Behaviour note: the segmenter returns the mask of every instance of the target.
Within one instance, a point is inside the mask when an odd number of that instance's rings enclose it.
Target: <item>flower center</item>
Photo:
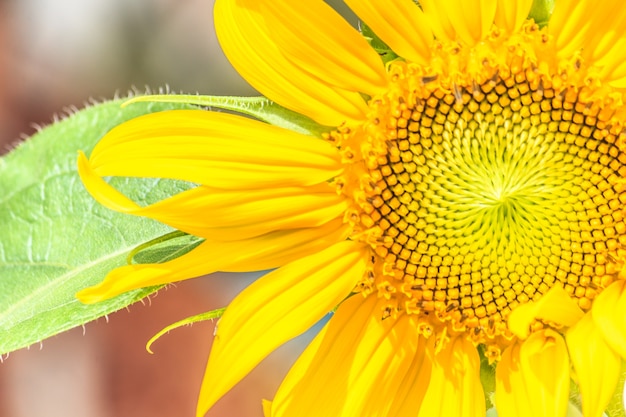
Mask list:
[[[539,298],[555,285],[562,286],[584,311],[589,309],[595,296],[615,279],[623,264],[626,232],[622,209],[626,196],[623,178],[626,173],[622,126],[613,118],[615,108],[609,99],[593,98],[586,87],[563,85],[549,75],[537,74],[536,68],[503,64],[485,69],[483,76],[464,81],[439,74],[431,75],[413,64],[395,63],[390,68],[394,83],[387,96],[372,99],[370,121],[357,130],[340,130],[331,135],[343,152],[347,172],[337,183],[355,203],[349,218],[355,231],[353,238],[370,242],[375,254],[373,274],[359,285],[362,293],[376,293],[389,301],[385,316],[401,313],[419,314],[423,324],[420,330],[425,334],[442,331],[465,332],[478,344],[500,336],[511,337],[505,322],[510,312],[519,305]]]

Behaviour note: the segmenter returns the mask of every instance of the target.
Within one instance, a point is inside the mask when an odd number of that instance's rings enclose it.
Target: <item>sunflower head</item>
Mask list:
[[[200,398],[201,415],[275,347],[307,329],[337,305],[336,313],[294,366],[271,403],[263,405],[267,415],[484,416],[486,405],[480,378],[481,361],[495,365],[495,405],[500,416],[566,416],[571,378],[582,395],[582,415],[596,417],[606,409],[619,379],[621,359],[626,357],[626,280],[625,166],[626,8],[615,0],[599,4],[586,0],[557,0],[547,23],[533,19],[541,14],[526,0],[345,0],[365,24],[374,47],[324,2],[216,0],[216,31],[226,54],[242,75],[268,98],[329,128],[318,138],[241,117],[202,111],[162,113],[135,120],[113,130],[78,167],[89,192],[110,208],[154,218],[206,240],[193,252],[160,265],[128,265],[112,272],[101,285],[78,295],[91,302],[131,288],[175,281],[218,270],[237,271],[278,268],[243,291],[227,309],[219,325]],[[140,207],[108,186],[100,177],[109,175],[171,177],[199,183],[198,187],[151,206]]]

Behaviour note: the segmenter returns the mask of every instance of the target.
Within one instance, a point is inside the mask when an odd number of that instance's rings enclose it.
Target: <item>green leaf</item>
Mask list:
[[[108,130],[124,121],[146,113],[176,108],[188,108],[192,106],[177,104],[143,103],[123,108],[119,99],[82,110],[42,130],[0,160],[0,264],[0,354],[24,347],[122,308],[156,290],[151,288],[129,292],[109,301],[92,305],[83,305],[73,297],[77,291],[100,282],[108,271],[125,263],[129,252],[139,244],[170,232],[171,228],[150,220],[116,213],[98,205],[85,191],[76,172],[77,150],[89,151]],[[154,179],[134,180],[114,178],[111,183],[142,205],[157,201],[190,187],[187,183]],[[194,242],[182,243],[177,239],[169,252],[161,246],[161,252],[152,254],[151,261],[164,259]]]
[[[555,0],[534,0],[528,18],[533,19],[541,28],[547,25],[554,9]]]
[[[184,95],[150,95],[136,97],[123,104],[128,107],[135,103],[144,102],[186,103],[210,108],[214,107],[250,116],[270,124],[308,135],[320,137],[324,133],[330,131],[332,128],[320,125],[311,119],[305,116],[285,108],[271,101],[264,97],[238,97],[216,96]]]

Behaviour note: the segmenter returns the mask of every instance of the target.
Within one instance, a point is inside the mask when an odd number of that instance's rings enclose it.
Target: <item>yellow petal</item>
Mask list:
[[[335,245],[318,253],[290,263],[264,276],[249,286],[233,300],[220,320],[209,359],[198,402],[197,415],[202,416],[218,400],[270,353],[285,342],[307,330],[346,297],[365,272],[369,260],[368,249],[361,244],[347,241]]]
[[[341,172],[340,158],[335,147],[326,141],[303,135],[240,116],[197,110],[179,110],[151,114],[136,118],[113,129],[97,144],[92,153],[88,164],[79,165],[82,169],[81,175],[148,177],[178,179],[229,190],[310,185],[322,183]]]
[[[451,40],[456,40],[456,32],[447,14],[447,9],[444,1],[436,0],[422,0],[419,2],[427,18],[430,27],[436,38],[442,41]]]
[[[368,108],[359,93],[347,91],[331,86],[327,82],[304,70],[285,57],[270,34],[273,28],[267,24],[261,2],[248,0],[217,0],[214,7],[215,27],[220,44],[229,60],[237,70],[248,82],[265,96],[292,110],[310,117],[319,123],[330,126],[337,126],[346,121],[364,119]]]
[[[584,46],[585,41],[589,36],[595,19],[596,21],[596,12],[604,10],[604,4],[589,0],[561,0],[555,2],[554,10],[548,25],[549,31],[555,38],[558,56],[562,58],[567,58]]]
[[[494,22],[496,12],[497,0],[430,0],[420,2],[422,5],[426,14],[433,19],[430,22],[434,32],[440,38],[453,40],[457,37],[469,45],[473,45],[486,36],[489,32]],[[456,37],[451,34],[456,33]]]
[[[499,417],[523,417],[534,416],[531,407],[531,398],[525,382],[524,377],[520,369],[520,351],[521,343],[517,342],[503,350],[502,357],[496,368],[496,380],[495,403]]]
[[[298,360],[279,389],[272,407],[272,417],[283,417],[295,415],[358,417],[366,415],[389,416],[393,398],[405,389],[402,384],[406,382],[406,377],[415,378],[424,361],[424,345],[427,341],[418,338],[413,317],[402,316],[397,319],[382,320],[383,304],[374,297],[364,298],[357,294],[343,303],[328,324],[323,337]],[[412,393],[420,394],[414,389]]]
[[[239,240],[246,239],[277,230],[317,227],[335,218],[341,217],[347,209],[345,198],[337,193],[334,187],[326,183],[308,187],[289,187],[228,191],[201,186],[178,194],[146,207],[139,207],[126,201],[126,205],[111,204],[110,189],[107,185],[100,185],[92,193],[96,199],[109,208],[130,214],[152,218],[190,234],[214,240]],[[88,189],[94,190],[90,183],[85,182]],[[107,191],[104,197],[97,193]]]
[[[420,339],[412,361],[407,367],[406,373],[402,380],[396,393],[392,395],[391,406],[388,417],[396,417],[415,416],[417,411],[421,406],[426,394],[428,387],[432,370],[431,355],[427,355],[427,352],[433,352],[434,348],[434,337],[428,340]]]
[[[624,359],[626,358],[626,281],[620,280],[615,282],[601,292],[599,296],[594,300],[591,312],[595,324],[603,335],[608,345]]]
[[[296,2],[288,0],[274,0],[270,1],[248,0],[249,3],[259,4],[267,26],[271,28],[269,35],[284,56],[304,71],[310,73],[333,86],[346,90],[361,92],[371,95],[384,92],[388,83],[386,72],[379,55],[369,45],[364,37],[360,34],[326,3],[321,0],[311,0],[304,2]]]
[[[495,18],[495,24],[499,27],[504,29],[509,32],[512,32],[518,29],[526,19],[530,11],[533,1],[534,0],[518,0],[514,1],[508,0],[498,0]]]
[[[197,277],[218,271],[233,272],[241,272],[265,270],[278,267],[326,248],[344,239],[347,231],[341,219],[336,219],[318,228],[300,229],[273,232],[266,235],[240,241],[227,241],[207,240],[186,254],[167,262],[156,264],[136,264],[119,267],[108,273],[104,280],[97,285],[80,291],[77,296],[82,303],[95,303],[134,289],[150,286],[160,285]]]
[[[595,324],[589,312],[578,323],[567,331],[566,338],[570,359],[575,371],[582,398],[582,409],[584,417],[601,417],[611,398],[619,379],[621,366],[621,361],[619,356],[606,342],[603,335]]]
[[[503,353],[502,358],[496,369],[496,385],[495,402],[499,417],[565,417],[567,412],[570,380],[568,355],[564,340],[559,334],[548,329],[534,333],[526,340],[522,342],[517,342],[507,348]]]
[[[583,55],[592,64],[601,66],[608,65],[614,66],[614,63],[620,63],[625,60],[624,41],[626,40],[624,36],[626,32],[626,9],[623,5],[623,0],[607,0],[595,6],[600,9],[598,18],[594,20],[595,25],[590,28],[589,35],[584,40]]]
[[[266,400],[262,400],[262,404],[264,417],[271,417],[271,401]]]
[[[448,416],[479,417],[485,416],[486,411],[483,388],[480,379],[480,361],[478,353],[473,344],[462,336],[458,336],[449,340],[443,348],[432,356],[432,371],[428,388],[425,399],[417,417]]]
[[[345,0],[346,3],[395,53],[409,61],[424,64],[428,63],[431,53],[431,45],[433,41],[433,35],[427,18],[413,0],[389,0],[384,2],[377,0]]]
[[[532,301],[518,307],[510,313],[508,320],[508,324],[509,328],[514,334],[523,339],[528,337],[531,323],[536,319],[540,319],[568,327],[573,325],[583,317],[584,313],[562,287],[558,286],[554,286],[536,302]]]
[[[522,344],[520,351],[520,371],[528,393],[533,417],[566,417],[569,394],[570,377],[568,352],[563,337],[551,329],[546,329],[531,334]]]

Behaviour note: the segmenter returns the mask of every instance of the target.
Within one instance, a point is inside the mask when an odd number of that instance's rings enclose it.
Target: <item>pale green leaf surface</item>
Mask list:
[[[85,109],[42,130],[0,160],[0,354],[24,347],[122,308],[152,292],[155,288],[132,291],[109,301],[92,305],[83,305],[73,296],[77,291],[101,281],[108,271],[125,263],[127,255],[137,245],[169,232],[170,228],[150,220],[116,213],[98,205],[85,191],[76,172],[77,150],[89,152],[101,136],[117,124],[142,114],[175,108],[190,108],[181,104],[143,103],[122,109],[119,100]],[[140,203],[154,202],[187,188],[190,184],[153,179],[140,181],[114,178],[112,184]],[[175,241],[170,252],[164,249],[152,256],[151,261],[172,256],[172,252],[183,251],[185,244]]]

